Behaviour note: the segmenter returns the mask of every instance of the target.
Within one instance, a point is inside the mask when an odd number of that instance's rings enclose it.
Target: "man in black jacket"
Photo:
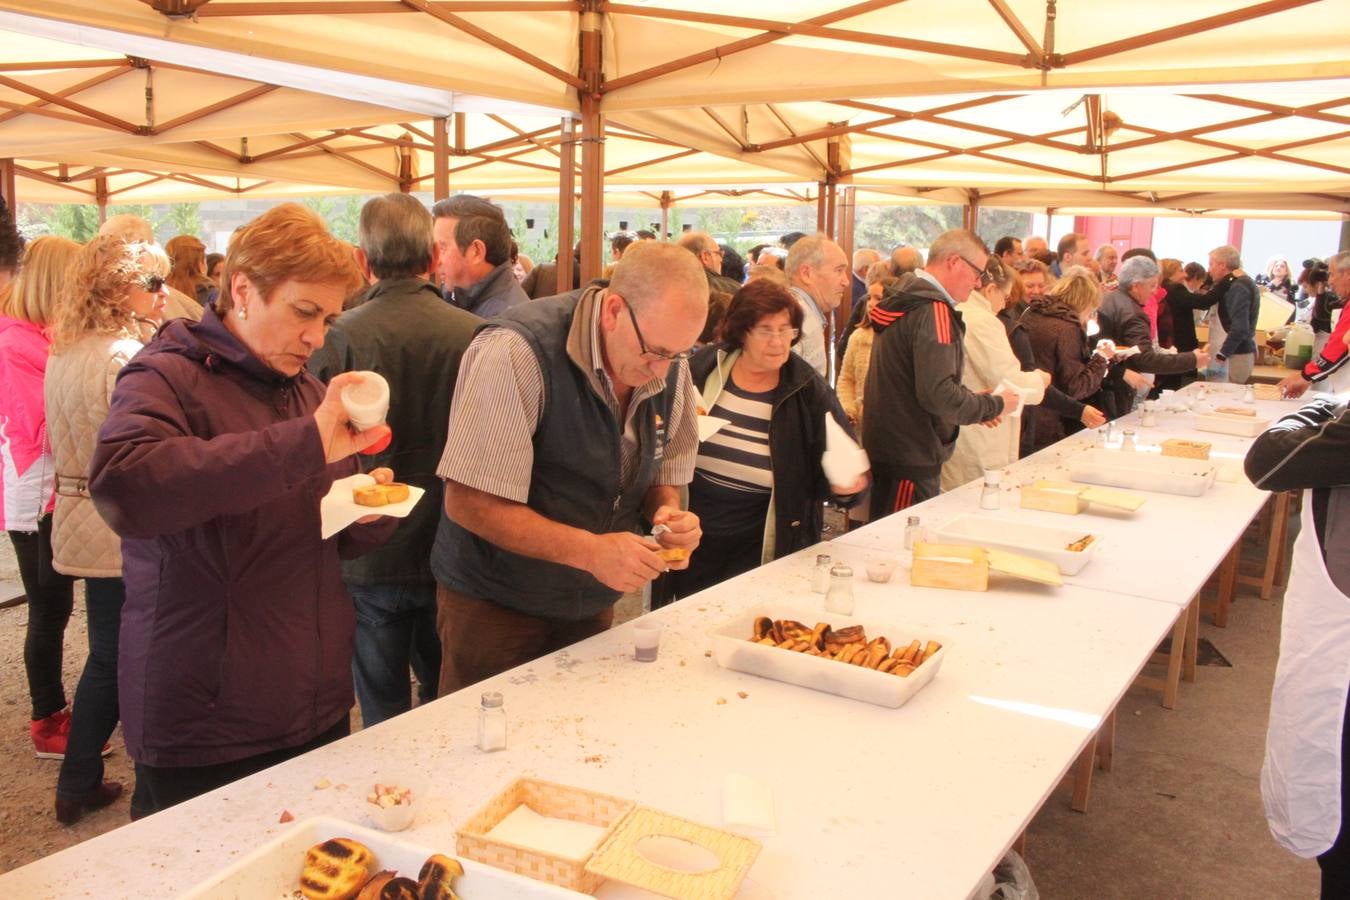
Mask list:
[[[871,498],[872,521],[938,495],[942,464],[952,455],[960,426],[979,423],[994,426],[1017,401],[1017,392],[1009,390],[994,394],[976,394],[962,384],[964,326],[956,305],[984,282],[988,252],[982,241],[968,230],[951,230],[940,235],[930,247],[926,267],[906,276],[890,288],[870,315],[876,335],[865,391],[868,412],[863,421],[863,443],[872,463],[874,480]]]
[[[1245,384],[1253,371],[1256,347],[1255,332],[1260,306],[1260,291],[1249,276],[1240,273],[1242,265],[1238,250],[1229,244],[1215,249],[1209,254],[1209,273],[1217,283],[1224,279],[1230,279],[1222,291],[1222,298],[1219,302],[1219,314],[1226,336],[1215,356],[1216,361],[1227,363],[1228,379],[1230,383]]]
[[[438,264],[429,211],[409,195],[394,192],[368,201],[361,211],[357,260],[367,278],[375,280],[362,303],[339,318],[329,330],[323,347],[312,355],[308,368],[325,382],[344,371],[374,370],[390,383],[391,403],[387,421],[392,430],[392,441],[382,452],[364,458],[366,470],[382,465],[394,469],[396,480],[426,489],[426,494],[385,545],[359,558],[343,562],[343,576],[355,603],[357,623],[354,641],[353,676],[366,727],[410,709],[409,664],[417,677],[420,703],[435,699],[442,654],[436,628],[436,585],[429,562],[442,502],[443,484],[435,472],[447,434],[448,415],[461,357],[482,319],[446,303],[426,277]]]

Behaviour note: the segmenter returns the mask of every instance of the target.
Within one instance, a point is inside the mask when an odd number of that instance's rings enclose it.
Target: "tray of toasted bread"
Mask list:
[[[937,675],[945,655],[945,639],[911,627],[806,609],[785,604],[765,604],[743,613],[712,632],[716,662],[722,667],[891,708],[902,706]]]
[[[1046,527],[998,517],[967,514],[951,519],[937,529],[938,539],[947,543],[1007,550],[1056,564],[1061,574],[1076,575],[1091,561],[1101,544],[1101,536],[1079,529]]]
[[[1092,448],[1069,458],[1067,464],[1071,481],[1104,486],[1189,496],[1201,496],[1215,483],[1218,467],[1213,461],[1164,456],[1143,452],[1132,452],[1116,449]]]
[[[182,896],[186,900],[250,900],[257,898],[304,898],[308,900],[382,900],[386,897],[426,897],[441,900],[527,900],[545,898],[578,900],[585,895],[483,864],[422,847],[401,838],[330,817],[313,817],[288,824],[281,834],[196,885]]]
[[[1257,416],[1254,408],[1225,406],[1216,408],[1209,412],[1196,415],[1195,423],[1197,430],[1247,437],[1254,437],[1264,432],[1271,425],[1271,420]]]
[[[374,515],[402,518],[409,514],[425,493],[425,489],[401,483],[378,483],[371,475],[360,473],[334,481],[328,493],[322,499],[320,505],[322,539],[327,539],[363,517]]]

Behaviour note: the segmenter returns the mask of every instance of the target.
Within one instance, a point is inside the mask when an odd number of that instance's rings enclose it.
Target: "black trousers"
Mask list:
[[[28,621],[24,645],[24,663],[29,686],[33,721],[43,719],[65,708],[67,700],[62,681],[63,647],[64,634],[73,608],[73,579],[52,569],[51,533],[52,516],[41,517],[36,532],[8,531],[15,552],[21,579],[27,597]]]
[[[1350,697],[1348,697],[1345,718],[1343,723],[1341,757],[1341,808],[1342,824],[1340,832],[1333,846],[1317,858],[1321,871],[1321,900],[1341,900],[1350,896],[1350,830],[1345,827],[1347,812],[1350,808]]]
[[[671,571],[666,577],[672,590],[660,597],[654,589],[652,597],[653,609],[667,605],[675,599],[685,597],[758,567],[761,563],[764,532],[760,529],[740,535],[717,535],[705,534],[699,546],[690,557],[688,569]]]
[[[299,746],[271,751],[226,763],[193,767],[159,767],[136,763],[135,768],[137,780],[137,801],[143,801],[141,808],[134,811],[135,818],[163,810],[350,735],[350,715],[344,715],[337,723],[308,742]]]
[[[873,461],[872,466],[873,483],[871,491],[870,518],[872,522],[937,496],[940,492],[940,481],[941,467],[920,467],[894,466]]]

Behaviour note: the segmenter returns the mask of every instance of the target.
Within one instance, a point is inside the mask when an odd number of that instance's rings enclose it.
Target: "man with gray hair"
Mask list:
[[[679,246],[687,250],[698,258],[707,279],[710,293],[715,292],[733,294],[742,286],[737,281],[721,274],[721,269],[724,251],[710,234],[700,231],[690,231],[682,234],[677,242]]]
[[[916,248],[906,244],[902,244],[893,249],[891,256],[891,262],[892,274],[898,278],[923,268],[925,263],[923,253]]]
[[[821,232],[795,240],[788,252],[785,267],[791,291],[804,311],[800,339],[793,350],[813,366],[821,376],[829,380],[830,367],[826,346],[826,336],[830,329],[830,316],[839,305],[850,279],[849,262],[842,249]]]
[[[427,491],[386,544],[357,559],[342,562],[343,576],[355,605],[357,619],[352,664],[355,689],[367,727],[411,709],[409,666],[417,677],[419,702],[435,700],[442,656],[436,626],[436,584],[429,561],[440,516],[443,484],[436,472],[461,359],[482,319],[444,302],[428,278],[439,262],[429,211],[409,194],[391,193],[369,200],[360,211],[357,263],[371,285],[360,304],[344,313],[329,329],[322,347],[311,356],[309,370],[326,383],[344,371],[377,371],[389,382],[392,400],[387,421],[392,431],[390,443],[376,454],[361,457],[364,468],[391,467],[399,480]]]
[[[1136,348],[1139,352],[1113,364],[1103,384],[1103,396],[1107,399],[1105,413],[1112,418],[1125,415],[1132,409],[1138,392],[1153,383],[1146,375],[1194,373],[1208,364],[1209,356],[1204,349],[1183,353],[1165,353],[1155,348],[1156,325],[1152,323],[1147,312],[1147,305],[1159,286],[1160,268],[1157,262],[1144,254],[1127,258],[1120,266],[1117,289],[1106,294],[1097,313],[1098,339],[1111,341],[1118,348]]]
[[[852,258],[851,301],[852,306],[856,307],[867,294],[867,285],[866,280],[867,274],[872,265],[881,260],[881,254],[876,250],[868,248],[854,250]],[[852,314],[849,321],[853,320]]]
[[[906,275],[888,289],[869,317],[876,334],[864,392],[867,410],[863,418],[863,444],[871,459],[874,479],[871,497],[871,517],[873,521],[939,494],[941,468],[954,452],[960,426],[977,424],[996,425],[1017,402],[1019,394],[1011,388],[989,394],[973,392],[962,384],[964,361],[964,325],[955,305],[987,281],[988,249],[974,233],[960,229],[943,232],[930,246],[926,268]]]
[[[131,214],[117,214],[106,219],[97,232],[100,237],[114,235],[129,243],[139,242],[158,247],[153,228],[147,220]],[[163,315],[164,322],[176,318],[183,318],[193,321],[200,321],[204,313],[203,307],[197,300],[166,284],[168,295]]]
[[[443,653],[440,693],[448,693],[608,629],[621,594],[641,589],[668,568],[684,568],[702,536],[697,515],[681,510],[679,492],[692,478],[698,447],[697,414],[687,360],[706,320],[708,289],[701,265],[684,248],[656,242],[637,242],[624,252],[607,287],[590,284],[578,296],[560,295],[513,308],[483,327],[464,356],[439,472],[446,482],[444,510],[432,555]],[[658,538],[645,537],[649,527],[666,526]]]
[[[1216,361],[1227,364],[1227,378],[1230,383],[1245,384],[1252,373],[1255,361],[1255,332],[1260,303],[1260,290],[1248,275],[1240,272],[1241,262],[1239,251],[1229,244],[1210,251],[1208,272],[1215,282],[1210,293],[1219,295],[1218,313],[1225,332],[1223,344],[1215,355]]]
[[[485,318],[496,316],[513,306],[527,302],[529,297],[515,276],[511,258],[511,232],[500,207],[478,196],[461,194],[437,202],[431,211],[434,218],[433,234],[439,256],[438,272],[443,282],[446,299],[455,306]]]

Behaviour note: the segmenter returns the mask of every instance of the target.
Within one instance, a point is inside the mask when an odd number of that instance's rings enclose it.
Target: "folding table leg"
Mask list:
[[[1214,611],[1214,624],[1218,627],[1226,627],[1229,607],[1234,598],[1237,584],[1240,547],[1240,542],[1235,544],[1220,566],[1217,605]]]
[[[1198,653],[1198,637],[1200,621],[1200,599],[1198,594],[1187,607],[1185,615],[1187,619],[1186,639],[1184,643],[1182,677],[1184,681],[1195,682]]]
[[[1098,735],[1094,734],[1086,745],[1075,764],[1073,782],[1073,794],[1070,807],[1077,812],[1086,812],[1090,795],[1092,775],[1095,763]]]
[[[1283,567],[1288,528],[1288,521],[1292,496],[1290,492],[1279,492],[1274,499],[1274,511],[1270,537],[1267,549],[1266,560],[1260,595],[1263,600],[1272,600],[1275,585],[1282,583],[1281,572]]]
[[[1113,767],[1113,760],[1116,724],[1116,712],[1114,708],[1104,720],[1098,732],[1097,767],[1104,772],[1111,772]]]

